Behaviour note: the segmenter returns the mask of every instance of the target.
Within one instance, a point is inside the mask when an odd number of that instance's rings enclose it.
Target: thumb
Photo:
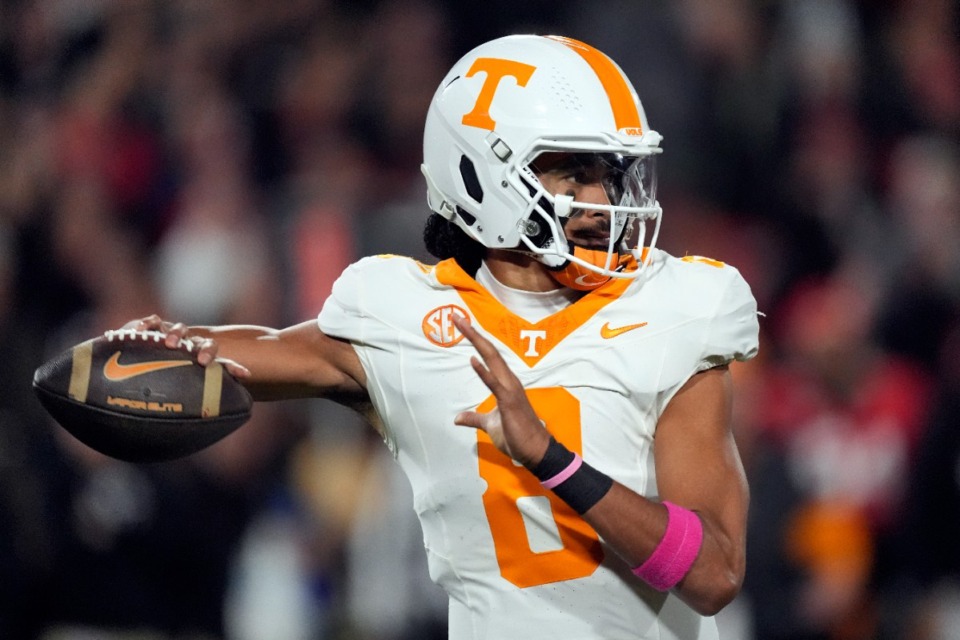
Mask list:
[[[233,360],[222,358],[216,358],[216,361],[223,365],[228,371],[234,377],[240,380],[250,378],[252,374],[246,367]]]
[[[464,411],[457,415],[454,420],[454,424],[461,426],[465,426],[479,429],[483,429],[483,424],[482,415],[473,411]]]

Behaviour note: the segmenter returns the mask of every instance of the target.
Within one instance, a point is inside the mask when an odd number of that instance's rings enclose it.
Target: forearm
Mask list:
[[[196,325],[187,327],[187,337],[213,338],[222,344],[232,341],[258,340],[264,338],[274,338],[281,332],[277,329],[268,327],[252,325],[233,325],[207,326]]]
[[[241,380],[256,400],[275,400],[314,397],[325,397],[351,404],[366,397],[361,367],[351,345],[323,334],[314,321],[309,321],[282,330],[250,325],[201,326],[184,327],[175,332],[186,337],[216,345],[209,352],[219,358],[238,363],[250,373]]]
[[[649,500],[618,483],[614,483],[609,492],[582,516],[612,549],[632,568],[640,567],[654,552],[664,537],[668,521],[667,509],[662,503]],[[694,511],[702,525],[702,541],[695,560],[683,579],[671,590],[697,611],[705,615],[713,615],[729,603],[739,592],[744,574],[745,546],[742,541],[732,541],[715,522],[709,514],[702,511]]]
[[[217,356],[236,362],[246,368],[251,374],[242,381],[257,401],[274,400],[321,395],[322,391],[313,389],[306,382],[309,378],[304,371],[296,371],[284,363],[297,361],[286,356],[287,347],[280,338],[280,331],[272,328],[248,325],[227,325],[223,326],[191,326],[186,329],[186,338],[213,339],[217,345]]]
[[[673,590],[697,611],[707,615],[715,613],[729,602],[739,590],[743,576],[744,540],[733,541],[727,530],[742,531],[744,527],[732,526],[730,521],[719,527],[714,521],[715,507],[655,502],[635,493],[584,462],[552,438],[545,454],[529,467],[545,487],[553,491],[584,518],[634,571],[637,576],[660,590]],[[746,508],[740,499],[742,494],[734,487],[719,498],[728,516]]]

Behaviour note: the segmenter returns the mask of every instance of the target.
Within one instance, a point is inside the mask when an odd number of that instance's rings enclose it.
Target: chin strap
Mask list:
[[[602,275],[598,273],[572,261],[568,261],[565,266],[556,270],[550,270],[551,276],[559,283],[567,287],[581,291],[591,291],[601,286],[610,280],[610,276]],[[606,250],[596,250],[588,249],[572,244],[573,255],[590,263],[602,269],[606,266],[608,254]]]

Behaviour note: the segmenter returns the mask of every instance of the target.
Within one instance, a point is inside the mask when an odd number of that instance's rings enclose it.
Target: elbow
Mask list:
[[[681,583],[681,591],[690,594],[691,598],[685,600],[698,613],[705,616],[714,616],[727,606],[739,595],[744,581],[746,569],[746,554],[745,543],[736,545],[728,545],[725,553],[715,554],[708,554],[700,566],[695,565],[691,575],[686,576],[693,579],[687,589]]]
[[[734,600],[740,592],[743,580],[732,574],[727,575],[719,576],[712,583],[709,589],[705,590],[700,597],[689,599],[688,604],[698,613],[705,616],[713,616],[717,614]]]
[[[678,595],[693,609],[698,613],[705,616],[714,616],[732,602],[740,593],[744,579],[745,567],[743,562],[738,562],[733,566],[716,567],[712,570],[693,576],[689,575],[679,586]]]

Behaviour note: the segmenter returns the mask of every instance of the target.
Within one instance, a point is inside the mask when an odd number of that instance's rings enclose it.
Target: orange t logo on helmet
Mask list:
[[[476,58],[465,77],[471,77],[481,71],[486,72],[485,80],[472,111],[464,115],[462,119],[462,124],[493,131],[497,123],[489,116],[489,109],[500,81],[506,76],[513,76],[520,87],[525,87],[536,67],[516,61],[494,58]]]

